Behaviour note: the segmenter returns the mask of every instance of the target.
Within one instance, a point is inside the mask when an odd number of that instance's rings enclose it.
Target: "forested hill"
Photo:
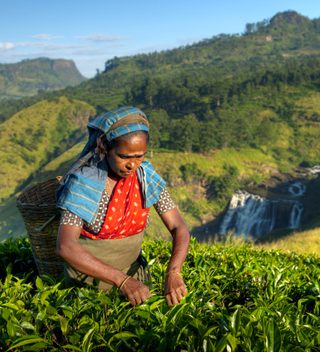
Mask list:
[[[320,158],[317,151],[320,110],[317,103],[320,80],[320,19],[311,20],[293,11],[275,14],[271,19],[252,24],[246,24],[244,34],[226,35],[222,34],[192,45],[162,52],[113,59],[106,62],[105,71],[76,88],[65,89],[65,95],[88,102],[100,110],[113,108],[123,104],[137,105],[148,111],[154,128],[152,145],[174,149],[200,152],[216,148],[248,146],[262,148],[280,158],[294,158],[297,163],[305,161],[309,163],[315,162]]]
[[[280,159],[288,159],[295,163],[315,164],[320,160],[320,107],[319,103],[320,67],[320,19],[310,19],[292,11],[275,14],[271,19],[252,24],[245,24],[243,34],[226,35],[222,34],[191,45],[161,52],[112,59],[107,61],[103,72],[77,86],[53,92],[43,92],[35,97],[20,99],[13,104],[9,101],[0,103],[0,119],[4,120],[37,101],[54,99],[61,96],[86,102],[95,107],[98,113],[122,105],[137,105],[148,113],[152,123],[152,146],[185,151],[201,152],[228,147],[248,147],[258,148]]]
[[[36,96],[12,101],[8,100],[0,102],[0,122],[13,143],[12,155],[5,142],[2,149],[4,154],[2,177],[11,184],[0,195],[5,200],[24,188],[30,180],[36,181],[43,168],[81,139],[85,129],[84,117],[123,105],[134,105],[144,109],[151,121],[150,151],[156,153],[160,165],[155,165],[174,191],[181,209],[192,215],[195,225],[209,222],[223,210],[235,190],[259,186],[270,177],[280,172],[291,172],[300,166],[311,166],[320,163],[320,19],[311,20],[293,11],[277,14],[269,20],[245,25],[243,34],[226,35],[222,34],[191,45],[161,52],[112,59],[106,62],[105,70],[92,79],[83,82],[78,86],[52,92],[42,92]],[[27,156],[35,168],[25,169],[23,162],[12,163],[13,155]],[[319,218],[319,214],[314,214],[320,206],[318,196],[314,203],[312,218]],[[52,149],[41,147],[48,139],[53,142]],[[82,121],[81,128],[73,126],[73,119]],[[46,123],[40,132],[36,127],[43,119]],[[28,138],[24,139],[23,125],[28,127]],[[64,164],[75,155],[70,155],[58,164]],[[24,172],[11,172],[12,165]],[[53,174],[59,174],[56,167],[49,170]],[[33,144],[41,135],[40,145]]]
[[[160,107],[175,115],[196,112],[201,119],[223,103],[248,85],[265,84],[269,82],[290,82],[310,78],[316,81],[319,70],[320,38],[320,19],[311,20],[293,11],[275,14],[271,19],[244,25],[244,34],[221,34],[194,44],[170,50],[119,58],[115,57],[105,63],[105,71],[75,88],[69,88],[63,93],[55,93],[83,100],[102,109],[109,109],[124,103],[138,103],[153,107]],[[4,119],[35,101],[34,99],[23,99],[13,108],[9,101],[0,105],[0,119]],[[41,93],[36,100],[48,98],[48,94]]]
[[[318,57],[320,53],[320,19],[311,20],[293,11],[282,12],[269,19],[253,24],[246,24],[244,34],[227,35],[223,34],[201,41],[195,44],[166,51],[138,55],[131,57],[114,58],[106,62],[105,71],[93,80],[89,81],[80,88],[99,92],[99,88],[107,89],[113,92],[129,93],[129,99],[135,98],[147,105],[156,106],[160,103],[152,98],[162,89],[167,89],[171,87],[186,88],[180,95],[190,99],[190,95],[186,97],[188,90],[201,96],[213,93],[220,95],[233,93],[229,91],[229,86],[252,79],[258,82],[265,82],[269,73],[279,73],[284,81],[295,71],[295,77],[305,73],[305,67],[297,69],[301,63],[312,60]],[[92,102],[103,103],[103,98],[96,94],[91,94],[93,98]],[[178,106],[172,112],[190,111],[190,107]],[[170,91],[167,95],[172,97],[173,102],[177,98],[179,104],[180,97]],[[139,95],[137,88],[143,88],[143,96]],[[81,90],[77,90],[77,94],[81,94]],[[162,99],[167,101],[167,96]],[[312,70],[316,69],[312,65]]]
[[[24,96],[31,96],[36,94],[42,90],[44,91],[60,89],[70,86],[75,86],[85,80],[78,70],[73,61],[69,60],[59,59],[54,60],[46,58],[38,58],[40,59],[26,60],[12,64],[0,64],[0,99],[7,98],[20,98]]]

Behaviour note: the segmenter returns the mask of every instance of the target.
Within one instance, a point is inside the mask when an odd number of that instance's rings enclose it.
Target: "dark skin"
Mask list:
[[[59,228],[57,246],[57,253],[67,262],[77,270],[83,273],[119,287],[128,276],[121,271],[100,261],[80,245],[79,240],[81,228],[69,225],[61,225]],[[187,293],[186,286],[180,273],[187,254],[190,234],[187,227],[179,211],[175,208],[159,216],[172,236],[172,251],[167,270],[164,291],[167,303],[171,306],[179,303]],[[98,147],[106,157],[109,167],[109,172],[106,187],[108,194],[111,194],[116,182],[121,178],[130,176],[141,164],[147,151],[148,142],[145,133],[138,133],[117,138],[117,142],[113,148],[105,153],[104,148],[100,140],[97,141]],[[140,304],[149,298],[151,295],[149,288],[140,281],[130,277],[121,288],[121,292],[125,295],[132,305]]]

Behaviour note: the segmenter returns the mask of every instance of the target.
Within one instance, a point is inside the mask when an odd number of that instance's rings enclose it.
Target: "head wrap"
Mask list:
[[[105,134],[107,141],[109,141],[129,133],[137,131],[149,131],[149,124],[146,115],[140,110],[134,107],[123,107],[116,110],[110,111],[95,118],[88,123],[89,138],[79,158],[65,175],[57,192],[57,206],[62,209],[69,210],[89,223],[94,220],[98,210],[100,200],[106,183],[108,172],[108,167],[105,158],[101,160],[95,157],[95,149],[97,145],[97,138]],[[149,162],[143,161],[137,171],[137,175],[142,187],[142,191],[144,200],[144,206],[148,208],[158,201],[161,192],[165,185],[165,181],[158,175]]]
[[[87,124],[89,136],[87,143],[80,155],[80,158],[86,155],[90,152],[93,152],[96,147],[97,138],[105,134],[108,141],[109,141],[126,134],[137,131],[144,131],[149,132],[149,123],[145,114],[140,109],[133,107],[122,107],[116,110],[110,111],[96,117]]]

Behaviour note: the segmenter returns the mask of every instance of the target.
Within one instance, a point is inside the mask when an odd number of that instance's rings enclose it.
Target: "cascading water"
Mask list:
[[[233,196],[230,202],[229,207],[220,224],[219,233],[224,235],[231,230],[238,235],[243,235],[246,237],[250,235],[254,237],[259,237],[268,233],[277,228],[297,229],[300,225],[303,208],[302,204],[296,200],[269,200],[256,195],[254,195],[244,191],[237,191]]]
[[[294,196],[297,197],[303,195],[306,191],[306,185],[301,182],[298,181],[291,183],[288,188],[289,193]]]
[[[290,216],[289,224],[288,228],[291,229],[295,229],[299,228],[301,222],[301,218],[303,210],[304,210],[303,206],[300,202],[296,202],[293,206]]]

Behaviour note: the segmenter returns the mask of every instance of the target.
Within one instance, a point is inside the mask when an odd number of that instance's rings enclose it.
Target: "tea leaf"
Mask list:
[[[91,341],[96,329],[96,327],[93,327],[86,333],[82,342],[82,347],[81,351],[84,352],[90,352],[92,349],[93,345]]]
[[[267,325],[266,338],[266,351],[271,352],[276,352],[280,351],[281,343],[281,336],[280,331],[277,325],[274,320],[270,320]]]
[[[29,345],[34,345],[37,343],[41,342],[45,343],[46,341],[42,338],[38,336],[34,335],[26,335],[14,341],[14,343],[7,351],[13,350],[17,348],[18,347]]]

